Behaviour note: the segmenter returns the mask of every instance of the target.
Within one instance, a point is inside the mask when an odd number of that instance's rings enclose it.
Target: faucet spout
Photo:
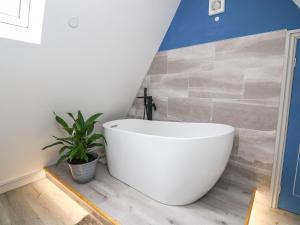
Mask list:
[[[152,96],[148,96],[147,92],[147,88],[144,88],[144,96],[142,97],[136,97],[139,99],[144,99],[144,114],[143,118],[144,120],[146,116],[148,120],[152,120],[153,110],[153,108],[155,112],[157,109],[157,108],[154,102],[153,103],[153,98]]]

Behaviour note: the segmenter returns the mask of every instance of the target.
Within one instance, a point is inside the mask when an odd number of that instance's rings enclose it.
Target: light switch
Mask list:
[[[215,15],[225,12],[225,0],[209,0],[209,16]]]

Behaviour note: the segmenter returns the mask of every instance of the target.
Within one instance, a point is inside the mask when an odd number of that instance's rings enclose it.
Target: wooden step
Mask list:
[[[80,193],[73,187],[52,171],[47,168],[45,168],[46,177],[61,189],[68,195],[86,209],[101,222],[105,225],[120,225],[120,223],[101,209],[97,207],[94,203],[89,200],[84,196]]]

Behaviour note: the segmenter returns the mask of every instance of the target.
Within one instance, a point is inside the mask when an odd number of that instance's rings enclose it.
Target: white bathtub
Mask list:
[[[228,162],[232,148],[234,135],[234,128],[230,126],[226,125],[206,123],[189,123],[167,122],[153,121],[130,119],[107,122],[104,125],[104,131],[108,143],[107,148],[107,153],[108,167],[111,175],[159,202],[169,205],[185,205],[193,202],[197,200],[207,193],[216,183],[222,174]]]

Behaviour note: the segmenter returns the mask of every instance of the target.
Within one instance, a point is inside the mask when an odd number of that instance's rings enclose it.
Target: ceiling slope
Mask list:
[[[293,0],[298,7],[300,8],[300,0]]]
[[[53,119],[53,110],[59,114],[80,109],[87,115],[97,112],[104,112],[103,121],[121,118],[125,116],[148,69],[161,43],[179,4],[180,0],[129,0],[125,1],[113,0],[87,0],[83,1],[75,0],[47,0],[41,45],[28,44],[11,40],[0,39],[0,100],[1,104],[0,117],[0,185],[12,179],[28,174],[41,168],[46,164],[53,163],[56,158],[56,153],[49,151],[44,152],[40,151],[41,147],[51,141],[50,137],[55,134],[59,135],[59,131]],[[79,22],[78,28],[70,28],[68,23],[72,17]]]

